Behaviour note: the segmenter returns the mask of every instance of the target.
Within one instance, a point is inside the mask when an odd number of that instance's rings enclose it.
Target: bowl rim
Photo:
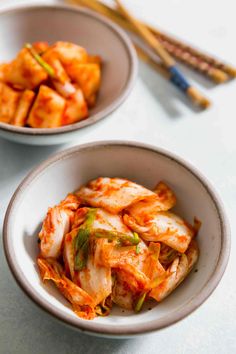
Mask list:
[[[207,300],[219,283],[225,271],[228,261],[230,253],[230,228],[223,204],[216,191],[206,177],[191,164],[181,157],[165,149],[148,144],[132,141],[112,140],[100,141],[78,145],[55,154],[41,163],[26,176],[17,188],[10,201],[5,215],[3,227],[3,240],[4,250],[8,265],[17,283],[29,298],[42,309],[62,322],[80,331],[90,334],[106,337],[122,338],[136,336],[153,332],[172,325],[188,316]],[[99,324],[92,321],[81,320],[79,324],[77,317],[76,319],[67,314],[62,314],[61,311],[52,307],[43,300],[40,297],[34,289],[28,285],[27,280],[14,263],[14,259],[11,254],[11,245],[9,236],[11,219],[14,218],[14,209],[25,190],[34,180],[50,166],[71,156],[87,150],[96,150],[97,147],[109,147],[107,148],[120,147],[137,148],[158,154],[173,161],[183,167],[197,179],[205,189],[210,196],[215,206],[219,218],[221,229],[221,248],[218,260],[207,284],[202,287],[187,303],[184,307],[180,307],[172,314],[158,320],[142,323],[136,326],[123,325],[112,328],[107,325]]]
[[[27,5],[27,4],[11,6],[8,8],[0,10],[0,16],[10,14],[34,10],[38,10],[43,9],[65,11],[82,14],[100,22],[104,25],[111,31],[115,33],[116,35],[124,45],[127,55],[130,67],[129,73],[126,79],[125,85],[118,97],[102,110],[90,116],[86,119],[72,124],[56,128],[38,128],[18,127],[6,123],[0,122],[0,130],[21,135],[32,136],[46,136],[63,134],[75,131],[96,123],[109,115],[119,107],[123,103],[130,93],[134,85],[137,76],[138,68],[138,63],[137,54],[131,40],[123,29],[109,19],[89,9],[77,5],[55,4],[36,4]]]

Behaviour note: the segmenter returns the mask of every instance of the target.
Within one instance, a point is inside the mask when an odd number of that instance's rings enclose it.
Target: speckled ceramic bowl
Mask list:
[[[96,105],[90,112],[89,118],[80,122],[70,125],[58,128],[48,129],[40,129],[21,127],[17,127],[0,122],[0,136],[20,143],[38,145],[48,145],[62,143],[70,141],[76,138],[80,129],[95,123],[107,116],[113,111],[126,99],[132,88],[134,83],[137,71],[137,58],[136,53],[131,42],[123,30],[105,18],[93,12],[83,8],[58,5],[26,5],[7,10],[0,11],[0,54],[1,62],[8,61],[15,57],[17,53],[26,42],[45,41],[52,43],[59,40],[72,42],[80,45],[86,48],[89,53],[99,55],[103,58],[102,77],[101,86]]]
[[[6,256],[11,270],[18,284],[34,302],[55,317],[81,331],[96,335],[119,337],[127,337],[152,332],[172,324],[184,318],[200,306],[211,294],[221,279],[227,264],[230,248],[230,232],[222,204],[213,188],[206,179],[191,165],[169,152],[143,144],[123,142],[99,142],[79,146],[58,154],[43,163],[29,174],[16,191],[10,202],[6,215],[4,225],[4,244]],[[37,233],[48,206],[54,205],[64,198],[67,193],[76,189],[81,185],[99,176],[108,176],[125,177],[141,184],[149,188],[153,188],[159,180],[164,180],[172,187],[176,194],[178,202],[176,211],[191,222],[196,215],[203,223],[198,236],[200,251],[200,258],[195,268],[184,281],[170,296],[150,310],[146,307],[138,314],[133,313],[114,308],[110,316],[96,318],[91,321],[84,320],[76,316],[67,302],[53,285],[49,284],[45,285],[41,282],[35,262],[38,253],[37,238]]]

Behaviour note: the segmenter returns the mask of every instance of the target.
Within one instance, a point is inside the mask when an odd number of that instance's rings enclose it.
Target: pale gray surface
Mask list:
[[[1,272],[0,281],[0,353],[9,354],[81,353],[96,354],[145,354],[163,353],[167,354],[210,353],[236,353],[236,284],[235,280],[236,258],[236,244],[235,240],[236,224],[236,141],[235,137],[236,119],[235,93],[236,83],[234,82],[213,89],[205,80],[201,80],[202,84],[208,87],[205,91],[214,102],[214,106],[206,112],[197,113],[177,99],[179,95],[171,86],[145,66],[141,65],[139,78],[133,92],[125,104],[109,118],[88,130],[81,132],[76,143],[105,139],[116,139],[123,138],[147,142],[158,145],[173,151],[190,161],[210,179],[218,190],[225,203],[232,229],[232,255],[225,276],[214,293],[204,305],[188,318],[172,327],[155,334],[131,340],[115,340],[99,339],[79,334],[55,321],[35,306],[16,285],[8,269],[1,246],[0,265]],[[200,45],[207,50],[236,63],[235,38],[235,0],[227,0],[220,2],[200,0],[196,2],[184,0],[168,0],[164,2],[135,0],[125,2],[147,19]],[[0,140],[0,223],[2,221],[7,204],[15,188],[28,171],[34,166],[54,152],[66,146],[43,148],[22,146]],[[196,79],[196,75],[192,74],[191,78]],[[4,1],[8,4],[13,1]]]

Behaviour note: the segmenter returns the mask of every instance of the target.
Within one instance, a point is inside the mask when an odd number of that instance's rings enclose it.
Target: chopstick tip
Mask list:
[[[195,105],[201,107],[203,109],[207,109],[211,104],[210,100],[204,96],[195,88],[191,86],[191,87],[188,88],[187,93],[187,94]]]
[[[229,77],[226,73],[221,70],[216,68],[212,68],[209,73],[212,78],[215,82],[215,83],[219,83],[218,84],[226,82],[229,78]]]
[[[236,78],[236,68],[229,66],[228,65],[227,70],[228,74],[233,78]]]

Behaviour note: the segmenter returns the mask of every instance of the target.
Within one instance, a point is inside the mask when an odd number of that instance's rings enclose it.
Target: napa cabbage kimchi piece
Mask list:
[[[83,319],[92,319],[97,316],[108,316],[114,304],[128,310],[138,312],[142,309],[143,305],[151,299],[159,302],[172,293],[177,286],[185,279],[197,261],[199,254],[198,246],[195,237],[200,226],[197,221],[193,227],[170,210],[176,205],[177,200],[172,190],[164,182],[160,182],[152,191],[127,179],[101,177],[81,187],[75,194],[70,194],[57,205],[49,209],[39,234],[39,255],[37,261],[42,281],[52,281],[57,287],[63,296],[70,302],[75,313]]]
[[[102,177],[95,180],[91,181],[88,185],[83,187],[78,190],[77,195],[87,203],[95,207],[100,207],[112,213],[118,213],[130,205],[149,196],[155,195],[155,193],[147,189],[142,186],[128,180],[119,178],[106,178]]]

